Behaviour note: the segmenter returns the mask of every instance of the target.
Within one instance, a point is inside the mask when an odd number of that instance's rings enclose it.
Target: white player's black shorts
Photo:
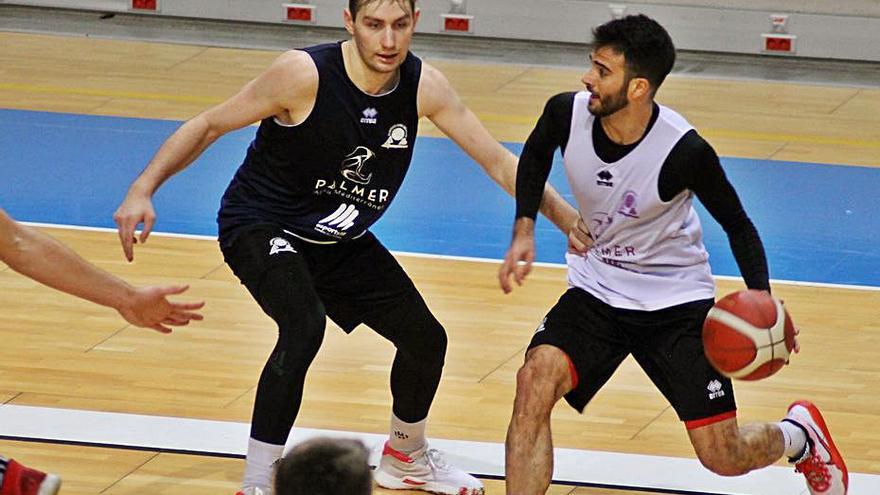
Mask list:
[[[575,388],[565,396],[566,401],[580,412],[608,380],[626,356],[631,354],[676,411],[680,419],[691,428],[735,416],[736,405],[731,382],[713,368],[704,355],[701,333],[706,315],[714,303],[712,299],[695,301],[655,311],[644,311],[614,308],[580,288],[571,288],[561,297],[532,338],[529,349],[545,344],[555,346],[567,354],[577,374]]]

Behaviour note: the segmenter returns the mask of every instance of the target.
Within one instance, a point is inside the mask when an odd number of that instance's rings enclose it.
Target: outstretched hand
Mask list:
[[[181,326],[186,325],[193,320],[202,320],[203,316],[195,311],[201,309],[204,305],[204,301],[180,303],[169,301],[166,296],[180,294],[186,291],[190,286],[184,285],[182,286],[154,286],[134,289],[132,293],[118,310],[124,319],[133,325],[146,328],[151,328],[162,333],[171,333],[169,326]]]
[[[517,285],[522,285],[530,271],[535,255],[534,230],[534,220],[525,217],[517,219],[511,244],[506,254],[498,275],[500,285],[504,293],[509,293],[514,289],[510,279],[512,275]]]

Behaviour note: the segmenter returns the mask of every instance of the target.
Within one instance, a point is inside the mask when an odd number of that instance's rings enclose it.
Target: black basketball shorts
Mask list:
[[[714,300],[700,300],[654,311],[644,311],[614,308],[580,288],[570,288],[549,312],[530,342],[529,349],[545,344],[555,346],[567,354],[577,374],[576,387],[564,397],[570,405],[581,412],[627,356],[631,354],[690,429],[735,416],[736,405],[731,382],[712,367],[704,355],[701,335],[703,322]]]
[[[367,232],[356,239],[330,244],[316,244],[301,239],[272,224],[261,224],[242,230],[232,241],[220,243],[224,258],[235,274],[252,294],[259,294],[256,285],[260,283],[266,270],[285,269],[292,274],[287,284],[312,284],[328,316],[348,334],[361,323],[370,322],[371,326],[394,327],[393,322],[404,318],[400,313],[418,311],[417,320],[432,318],[414,284],[396,260],[371,232]],[[301,309],[292,307],[287,310],[295,313]]]

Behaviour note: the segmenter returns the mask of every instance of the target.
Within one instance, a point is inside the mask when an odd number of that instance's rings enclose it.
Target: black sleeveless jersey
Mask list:
[[[358,88],[349,78],[344,67],[341,42],[304,48],[317,66],[319,81],[314,108],[303,123],[293,126],[283,125],[273,117],[263,120],[242,164],[223,195],[218,220],[221,242],[230,242],[240,227],[262,223],[278,224],[295,235],[318,242],[339,241],[358,237],[382,216],[398,191],[410,163],[418,125],[417,92],[421,71],[421,60],[409,53],[401,66],[399,82],[393,90],[381,95],[369,95]]]

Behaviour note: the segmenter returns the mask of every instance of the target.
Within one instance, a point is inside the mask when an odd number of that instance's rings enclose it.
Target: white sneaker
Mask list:
[[[804,474],[811,495],[846,495],[848,487],[848,472],[841,455],[835,446],[823,417],[816,406],[808,401],[797,401],[790,405],[785,421],[789,421],[798,425],[803,428],[807,435],[807,447],[800,459],[791,459],[797,472]]]
[[[236,495],[272,495],[272,491],[266,488],[259,487],[255,486],[249,486],[243,488],[236,493]]]
[[[393,449],[386,442],[381,460],[374,474],[375,479],[379,486],[389,489],[397,489],[420,490],[445,495],[484,495],[484,489],[481,482],[467,473],[448,464],[440,451],[426,447],[414,453],[410,456]]]

